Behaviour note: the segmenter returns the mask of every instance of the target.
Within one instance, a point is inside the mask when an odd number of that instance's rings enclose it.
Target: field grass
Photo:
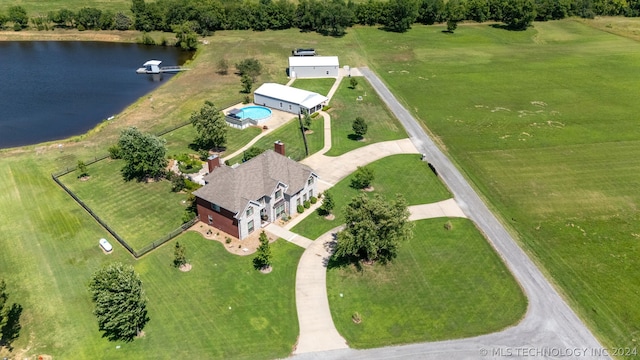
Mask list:
[[[570,303],[593,330],[606,347],[635,347],[640,336],[640,307],[635,299],[640,291],[640,248],[637,231],[639,195],[637,191],[640,163],[638,159],[637,114],[640,110],[635,94],[639,80],[640,48],[638,42],[591,28],[574,20],[539,23],[525,32],[510,32],[484,25],[460,27],[452,36],[440,32],[445,28],[415,26],[413,30],[403,35],[377,32],[358,27],[357,34],[371,60],[371,66],[385,81],[396,95],[438,138],[449,153],[515,232],[525,247],[552,277]]]
[[[265,136],[256,142],[253,146],[264,150],[273,149],[275,141],[281,140],[285,145],[285,151],[287,156],[297,161],[306,157],[304,143],[302,136],[298,119],[296,118],[288,122],[284,125]],[[313,133],[306,135],[309,151],[311,155],[324,147],[324,130],[323,132],[324,121],[322,117],[313,118],[310,128]],[[243,154],[240,154],[229,160],[229,164],[242,163]]]
[[[181,225],[186,206],[182,202],[187,199],[187,195],[171,192],[171,183],[166,180],[150,183],[123,180],[120,170],[124,164],[124,160],[115,160],[107,159],[88,166],[89,180],[83,181],[77,179],[77,171],[58,178],[72,191],[135,250],[139,250],[161,237],[169,233]]]
[[[329,92],[331,88],[335,83],[336,79],[330,78],[321,78],[319,79],[296,79],[291,86],[301,89],[314,92],[326,96]]]
[[[527,301],[517,283],[490,246],[468,219],[451,219],[452,230],[444,230],[445,218],[415,221],[414,238],[401,245],[397,258],[388,265],[364,265],[361,271],[352,266],[328,269],[327,286],[332,315],[338,330],[353,348],[367,348],[411,342],[432,341],[473,336],[499,330],[515,323],[525,314]],[[356,311],[361,315],[361,324],[355,324],[351,317]]]
[[[371,185],[375,188],[372,194],[379,194],[390,200],[395,198],[396,194],[402,194],[410,205],[415,205],[435,202],[447,199],[451,197],[447,189],[420,159],[418,155],[394,155],[376,161],[368,165],[374,172],[375,178]],[[336,184],[330,191],[335,202],[335,208],[333,212],[335,216],[335,220],[327,220],[316,212],[292,228],[293,231],[311,239],[315,239],[326,232],[344,222],[344,208],[352,198],[362,192],[350,187],[351,175]]]
[[[348,79],[343,79],[330,103],[331,108],[330,113],[332,120],[332,148],[325,154],[329,156],[338,156],[357,148],[378,142],[407,138],[405,130],[397,120],[389,111],[365,78],[359,77],[356,89],[351,89]],[[356,138],[353,132],[352,124],[357,116],[365,119],[368,129],[363,141]],[[362,95],[362,101],[355,100]]]
[[[50,11],[55,11],[65,8],[76,12],[85,7],[93,7],[104,11],[109,10],[115,12],[121,11],[130,16],[131,16],[131,1],[125,0],[89,0],[85,1],[77,0],[49,0],[45,1],[33,0],[20,0],[10,1],[2,0],[0,3],[0,11],[5,12],[9,7],[18,5],[24,8],[29,16],[45,15]]]

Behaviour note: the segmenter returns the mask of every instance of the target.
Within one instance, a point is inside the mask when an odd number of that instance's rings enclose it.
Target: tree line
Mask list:
[[[389,31],[404,32],[416,23],[429,25],[439,23],[454,25],[461,21],[474,21],[478,22],[493,21],[504,23],[507,28],[521,30],[529,26],[533,20],[543,21],[560,19],[572,16],[591,18],[598,15],[640,17],[640,0],[408,0],[369,0],[359,3],[341,0],[301,0],[296,3],[289,0],[244,0],[240,1],[224,0],[160,0],[154,1],[132,0],[131,16],[121,12],[103,11],[88,6],[76,10],[62,9],[29,18],[24,8],[18,5],[9,7],[6,13],[0,12],[0,28],[4,28],[7,23],[12,23],[14,31],[29,27],[29,22],[40,31],[56,27],[77,28],[81,30],[103,29],[176,32],[176,28],[183,29],[187,28],[204,36],[219,30],[275,30],[293,28],[335,36],[342,36],[347,29],[355,24],[377,26]]]

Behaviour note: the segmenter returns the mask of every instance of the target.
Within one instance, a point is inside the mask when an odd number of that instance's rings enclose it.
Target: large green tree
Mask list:
[[[207,149],[220,149],[226,145],[228,126],[225,121],[223,113],[210,101],[205,101],[205,103],[201,109],[197,112],[192,113],[190,120],[198,134],[195,141],[200,148]]]
[[[322,204],[319,209],[322,214],[329,215],[331,214],[335,206],[335,203],[333,199],[332,193],[328,190],[326,190],[323,196],[323,200]]]
[[[406,32],[416,20],[418,16],[418,10],[419,8],[417,0],[388,0],[385,25],[388,30],[396,32]]]
[[[258,59],[252,58],[246,58],[236,64],[237,73],[241,76],[247,75],[248,76],[255,81],[257,77],[261,74],[262,70],[262,66]]]
[[[22,6],[17,5],[15,6],[10,6],[8,10],[8,20],[14,23],[14,30],[19,30],[28,26],[29,18],[26,11]]]
[[[0,280],[0,348],[5,347],[12,349],[11,345],[14,340],[18,338],[21,328],[20,319],[23,309],[21,305],[14,303],[10,306],[7,306],[7,301],[9,297],[6,288],[6,284],[4,280]]]
[[[368,126],[364,118],[360,117],[356,117],[356,118],[352,124],[352,128],[354,132],[354,133],[358,138],[362,139],[365,134],[367,133],[368,127]]]
[[[128,181],[134,179],[141,181],[151,178],[157,179],[163,176],[167,161],[165,157],[166,153],[166,141],[153,135],[140,132],[137,128],[131,127],[122,131],[118,143],[120,157],[126,161],[125,166],[121,169],[124,179]]]
[[[146,307],[147,299],[140,279],[132,266],[119,263],[112,263],[94,272],[89,284],[92,300],[95,304],[94,313],[98,320],[99,330],[103,332],[103,336],[112,341],[132,341],[142,330],[149,320]]]
[[[196,23],[188,21],[183,23],[179,25],[174,25],[171,30],[176,34],[177,44],[175,44],[184,50],[189,51],[193,51],[197,49],[198,44],[198,40],[197,35],[195,31]]]
[[[344,229],[338,233],[335,257],[350,261],[379,261],[385,263],[396,257],[399,246],[402,241],[407,240],[412,236],[412,224],[408,221],[409,213],[406,201],[400,194],[396,195],[396,200],[387,201],[379,195],[369,198],[364,193],[351,200],[345,209],[346,224]]]
[[[502,20],[510,30],[524,30],[531,25],[536,16],[535,3],[531,0],[511,0],[503,3],[504,5],[502,12],[503,17]]]
[[[358,189],[364,189],[370,187],[372,182],[374,179],[374,174],[373,170],[369,167],[363,166],[358,166],[351,181],[351,187]]]

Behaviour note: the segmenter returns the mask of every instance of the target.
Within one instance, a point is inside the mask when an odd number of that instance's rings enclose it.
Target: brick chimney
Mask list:
[[[285,154],[285,147],[284,143],[279,140],[274,143],[274,151],[279,154],[283,156],[287,156]]]
[[[207,160],[209,172],[210,173],[216,168],[221,166],[220,161],[220,159],[218,155],[212,155],[207,158]]]

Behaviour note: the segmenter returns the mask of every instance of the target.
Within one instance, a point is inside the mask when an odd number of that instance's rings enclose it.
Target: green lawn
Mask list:
[[[515,323],[525,315],[527,301],[519,286],[500,259],[471,222],[465,219],[451,219],[452,230],[444,230],[445,218],[416,221],[413,239],[401,245],[398,256],[393,262],[387,265],[364,265],[361,271],[352,266],[328,269],[327,280],[328,294],[332,315],[338,330],[353,348],[368,348],[412,342],[431,341],[474,336],[499,330]],[[355,324],[351,317],[356,311],[361,315],[361,324]]]
[[[570,20],[539,23],[525,32],[510,32],[484,25],[460,27],[453,36],[441,33],[442,26],[430,27],[416,26],[406,34],[383,33],[366,28],[356,28],[356,35],[366,49],[371,61],[370,67],[380,75],[394,93],[437,137],[449,153],[515,232],[527,251],[537,259],[578,313],[595,332],[605,347],[635,347],[640,336],[640,306],[636,300],[640,289],[640,246],[637,229],[640,195],[637,191],[640,168],[637,117],[640,107],[636,98],[640,61],[640,44],[634,40],[606,33]]]
[[[326,96],[329,92],[331,88],[335,83],[336,79],[332,78],[322,78],[318,79],[296,79],[291,86],[297,88],[318,93],[319,94]]]
[[[50,11],[59,10],[65,8],[76,12],[85,7],[93,7],[104,11],[109,10],[116,12],[121,11],[128,15],[130,15],[131,2],[126,0],[90,0],[86,1],[74,0],[49,0],[45,1],[33,0],[17,0],[15,1],[0,1],[0,11],[5,12],[11,6],[19,5],[26,9],[28,16],[45,15]]]
[[[300,160],[306,157],[304,144],[298,118],[291,120],[284,125],[265,136],[256,142],[252,147],[257,147],[265,150],[274,148],[274,142],[280,140],[285,144],[285,151],[287,156],[295,160]],[[323,148],[324,144],[324,122],[322,117],[318,116],[312,120],[312,124],[310,128],[313,133],[306,135],[310,154],[312,154]],[[240,154],[229,160],[230,164],[241,163],[243,155]]]
[[[162,136],[167,140],[167,154],[171,155],[185,153],[197,153],[189,147],[193,142],[197,134],[193,126],[187,125]],[[226,153],[231,154],[243,146],[250,141],[256,136],[260,134],[262,130],[256,127],[251,127],[241,130],[230,127],[228,127],[227,138],[227,146],[223,156]]]
[[[329,156],[338,156],[357,148],[378,142],[407,138],[405,130],[398,121],[389,111],[368,82],[362,77],[357,77],[358,83],[356,89],[351,89],[348,79],[343,79],[330,103],[331,108],[332,148],[325,154]],[[359,141],[353,133],[352,124],[356,117],[362,117],[368,125],[368,130],[363,141]],[[362,95],[362,101],[355,100]]]
[[[376,161],[368,165],[374,172],[375,178],[372,184],[374,191],[370,194],[379,194],[388,199],[394,198],[396,194],[402,194],[410,205],[415,205],[435,202],[447,199],[451,197],[447,189],[420,159],[418,155],[394,155]],[[344,208],[352,198],[362,192],[350,187],[351,175],[338,183],[330,189],[335,202],[335,219],[330,221],[321,216],[317,212],[309,216],[297,225],[291,230],[311,239],[315,239],[326,232],[344,222]]]
[[[171,192],[171,183],[166,180],[150,183],[142,183],[134,180],[127,182],[123,180],[120,170],[124,164],[124,160],[112,160],[109,159],[87,166],[91,178],[87,181],[80,181],[77,177],[77,170],[59,179],[86,204],[121,237],[135,250],[139,250],[161,237],[167,234],[181,225],[186,206],[181,202],[187,199],[186,194],[175,193]]]

